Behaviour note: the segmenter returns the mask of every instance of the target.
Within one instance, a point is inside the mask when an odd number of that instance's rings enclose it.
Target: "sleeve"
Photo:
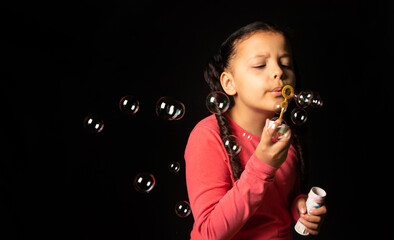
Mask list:
[[[299,194],[293,201],[292,206],[291,204],[291,208],[292,222],[295,224],[297,222],[300,217],[296,204],[298,200],[299,199],[305,197],[303,198],[307,198],[309,196],[305,194]]]
[[[253,215],[260,205],[264,195],[265,190],[272,182],[277,169],[261,161],[253,154],[246,165],[245,169],[240,178],[230,190],[231,174],[228,162],[228,157],[222,144],[219,134],[207,127],[200,126],[194,129],[190,135],[188,143],[185,150],[186,172],[186,179],[189,198],[193,215],[195,219],[196,228],[203,239],[229,239],[235,235],[242,227],[251,215]]]
[[[296,174],[297,174],[294,188],[293,199],[292,203],[290,206],[290,211],[292,218],[292,222],[295,224],[298,220],[300,217],[299,212],[298,214],[297,203],[298,199],[303,198],[307,198],[308,196],[308,195],[301,193],[300,180],[300,171],[298,166],[297,168]],[[298,159],[296,151],[294,147],[291,147],[291,151],[292,151],[294,156]]]

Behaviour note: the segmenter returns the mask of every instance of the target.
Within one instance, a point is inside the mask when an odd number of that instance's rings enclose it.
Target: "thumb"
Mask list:
[[[272,139],[273,132],[274,132],[276,128],[280,123],[279,121],[271,122],[270,119],[267,118],[266,121],[265,126],[262,133],[261,138],[261,142],[269,146],[274,144],[271,139]]]
[[[298,199],[297,204],[297,208],[300,215],[302,214],[306,214],[307,213],[306,204],[306,199],[303,197],[302,197]]]

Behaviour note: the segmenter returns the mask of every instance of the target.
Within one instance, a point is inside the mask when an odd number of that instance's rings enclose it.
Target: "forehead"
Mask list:
[[[274,32],[266,32],[261,31],[253,33],[248,37],[240,41],[236,45],[236,50],[235,55],[238,55],[238,57],[249,57],[260,53],[263,54],[277,54],[290,53],[290,50],[285,38],[282,34]]]

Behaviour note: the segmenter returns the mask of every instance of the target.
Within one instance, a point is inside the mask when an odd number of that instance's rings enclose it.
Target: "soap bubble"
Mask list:
[[[274,112],[278,114],[280,114],[281,110],[281,103],[276,103],[278,104],[275,104],[274,108]]]
[[[148,193],[152,190],[155,185],[155,178],[152,174],[144,172],[140,173],[138,173],[134,179],[133,184],[134,188],[139,192]]]
[[[135,114],[138,111],[139,107],[139,103],[138,99],[133,96],[129,95],[122,97],[119,103],[119,108],[124,114],[129,115]]]
[[[89,115],[84,118],[84,128],[91,133],[99,133],[103,130],[104,126],[104,122],[99,116],[92,114],[93,115]]]
[[[284,109],[284,112],[285,114],[288,108],[288,104],[290,103],[286,102],[282,101],[283,102],[277,103],[274,107],[274,112],[279,115],[281,113],[282,109],[282,107],[286,107]]]
[[[229,135],[225,137],[224,136],[223,141],[224,145],[227,152],[230,156],[238,154],[241,150],[241,145],[239,142],[238,138],[234,135]]]
[[[295,108],[291,113],[291,119],[294,124],[299,125],[303,125],[307,120],[307,113],[304,109],[300,108]]]
[[[311,99],[311,103],[310,105],[315,108],[319,108],[323,106],[323,102],[322,98],[321,98],[319,93],[315,92],[314,91],[313,96]]]
[[[174,162],[170,162],[168,166],[169,170],[171,173],[175,173],[179,172],[180,168],[180,166],[179,162],[173,161]]]
[[[248,140],[251,141],[253,140],[253,135],[249,134],[251,133],[243,132],[242,136]]]
[[[289,127],[283,119],[282,120],[281,124],[278,125],[272,135],[272,141],[275,142],[279,141],[280,140],[285,137],[288,137],[288,133]],[[270,120],[269,127],[271,127],[274,122],[279,118],[275,117]]]
[[[296,103],[299,107],[306,108],[311,105],[312,100],[313,96],[313,92],[308,90],[303,90],[305,91],[301,91],[297,96],[296,94],[295,98]]]
[[[186,201],[179,201],[175,206],[175,211],[176,215],[182,218],[185,218],[190,215],[191,211],[191,209],[189,203]]]
[[[206,105],[208,109],[211,113],[217,114],[221,114],[227,111],[230,105],[230,101],[228,97],[225,93],[219,91],[216,91],[209,93],[206,99]]]
[[[178,120],[182,118],[184,116],[185,112],[185,107],[183,103],[171,97],[162,97],[157,101],[156,106],[156,115],[165,120]]]

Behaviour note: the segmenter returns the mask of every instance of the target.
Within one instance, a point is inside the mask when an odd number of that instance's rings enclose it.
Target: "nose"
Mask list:
[[[276,66],[273,70],[273,74],[272,72],[273,78],[275,80],[284,80],[284,73],[281,67],[280,66]]]
[[[276,80],[284,80],[283,71],[279,72],[280,71],[277,71],[273,73],[273,79]]]

